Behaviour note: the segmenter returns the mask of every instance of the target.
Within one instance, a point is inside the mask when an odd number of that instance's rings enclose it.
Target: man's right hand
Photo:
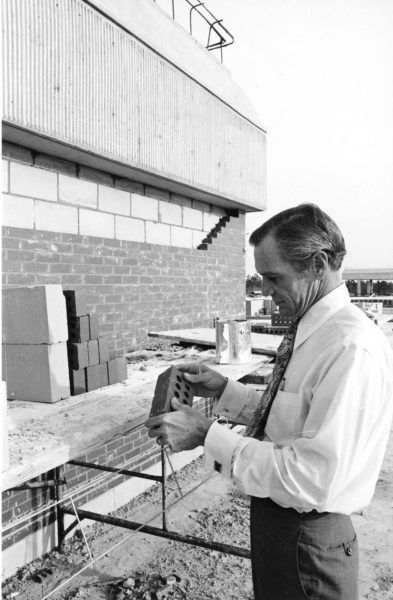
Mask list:
[[[188,363],[176,364],[176,368],[183,373],[186,380],[193,384],[194,391],[196,396],[207,397],[213,397],[217,398],[221,395],[225,388],[227,383],[227,378],[212,369],[202,362],[196,362],[192,363]]]

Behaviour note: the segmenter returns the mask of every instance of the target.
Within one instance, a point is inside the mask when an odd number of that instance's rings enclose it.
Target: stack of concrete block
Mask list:
[[[9,399],[52,403],[70,396],[70,385],[67,364],[67,341],[68,337],[66,307],[61,285],[43,285],[30,287],[8,288],[3,289],[3,330],[2,334],[3,350],[3,376],[7,383],[7,395]]]
[[[76,395],[87,392],[122,381],[127,378],[125,357],[110,359],[109,355],[108,340],[104,337],[100,337],[99,332],[98,317],[96,313],[87,312],[86,298],[83,294],[75,290],[64,290],[64,295],[66,300],[69,338],[68,343],[68,360],[71,389],[71,394]]]

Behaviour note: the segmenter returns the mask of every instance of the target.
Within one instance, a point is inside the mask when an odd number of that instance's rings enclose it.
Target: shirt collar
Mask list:
[[[350,303],[350,297],[345,283],[343,283],[322,298],[311,307],[299,321],[294,347],[295,349],[307,339],[320,327],[335,313],[346,305]]]

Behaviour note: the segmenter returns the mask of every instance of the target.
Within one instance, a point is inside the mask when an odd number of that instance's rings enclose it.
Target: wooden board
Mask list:
[[[54,404],[12,401],[8,403],[8,423],[10,466],[2,475],[2,490],[18,485],[84,454],[118,437],[126,434],[144,422],[148,417],[158,375],[170,366],[187,360],[177,360],[143,371],[129,371],[129,379],[123,384],[117,384],[88,393],[66,399]],[[201,360],[206,360],[212,368],[233,379],[237,379],[265,364],[270,358],[261,356],[253,356],[250,363],[243,365],[217,365],[211,355],[204,356],[201,352]]]
[[[166,339],[171,339],[183,342],[191,343],[215,347],[216,345],[215,328],[196,328],[194,329],[174,330],[149,332],[148,336]],[[265,354],[275,356],[279,345],[283,336],[257,333],[251,333],[252,352]]]

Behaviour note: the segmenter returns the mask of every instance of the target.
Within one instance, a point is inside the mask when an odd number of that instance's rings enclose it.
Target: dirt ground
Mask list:
[[[253,600],[250,561],[243,558],[100,524],[85,529],[88,546],[95,561],[90,561],[87,547],[80,531],[67,540],[64,554],[53,552],[25,567],[3,584],[3,599],[38,600],[49,598],[56,600],[120,600],[124,599],[149,600],[168,598],[194,600]],[[248,499],[235,490],[231,484],[218,475],[207,472],[201,458],[181,470],[176,476],[184,498],[180,499],[178,488],[173,476],[169,478],[168,505],[175,504],[167,513],[169,529],[241,547],[248,548]],[[393,600],[393,429],[372,503],[360,514],[354,514],[353,521],[358,534],[360,550],[360,600]],[[161,526],[161,493],[158,485],[113,514],[138,522]]]

